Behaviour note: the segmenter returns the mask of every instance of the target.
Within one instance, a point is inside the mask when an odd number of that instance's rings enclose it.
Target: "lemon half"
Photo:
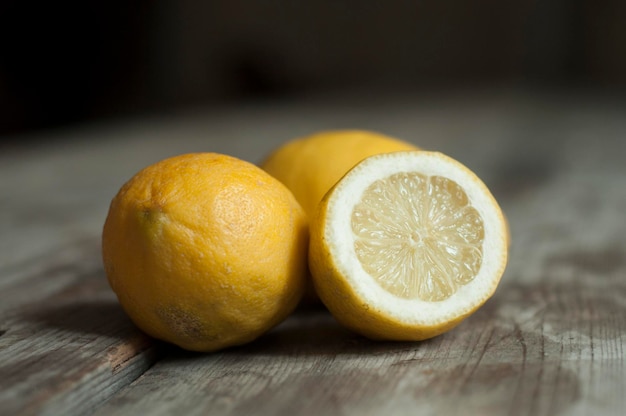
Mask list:
[[[494,293],[507,264],[508,234],[504,216],[495,199],[481,180],[465,166],[441,153],[411,151],[378,155],[365,159],[346,174],[322,200],[312,221],[309,263],[315,287],[321,299],[338,321],[357,332],[374,339],[421,340],[441,334],[455,326],[477,309]]]

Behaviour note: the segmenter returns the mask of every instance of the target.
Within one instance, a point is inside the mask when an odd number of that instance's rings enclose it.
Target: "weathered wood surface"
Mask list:
[[[622,102],[579,97],[497,94],[478,97],[429,100],[393,99],[369,105],[344,102],[250,107],[82,128],[46,134],[63,138],[34,146],[0,147],[0,414],[208,414],[340,414],[344,415],[473,414],[550,415],[624,414],[626,410],[626,145],[626,106]],[[385,343],[368,341],[343,329],[323,310],[302,310],[254,343],[213,354],[188,353],[149,339],[134,328],[117,304],[105,280],[99,256],[99,234],[110,199],[124,181],[144,165],[174,154],[203,150],[225,152],[257,163],[273,147],[289,138],[324,128],[355,127],[373,129],[408,139],[421,146],[450,154],[477,172],[493,190],[510,219],[513,241],[509,266],[497,293],[483,308],[451,332],[421,343]]]

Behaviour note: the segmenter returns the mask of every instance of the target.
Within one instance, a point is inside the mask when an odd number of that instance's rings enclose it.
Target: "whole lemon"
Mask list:
[[[399,151],[418,150],[416,146],[410,143],[378,133],[361,130],[338,130],[319,132],[309,136],[292,140],[276,149],[261,163],[260,167],[279,180],[289,188],[305,211],[310,217],[314,214],[318,204],[324,196],[337,182],[344,175],[359,162],[368,157],[379,154]]]
[[[292,140],[276,149],[261,163],[260,167],[286,185],[303,208],[309,218],[313,218],[318,205],[326,193],[354,166],[367,157],[384,153],[413,150],[419,150],[416,146],[410,143],[378,133],[362,130],[336,130],[319,132],[309,136]],[[312,282],[309,277],[303,301],[304,304],[314,305],[319,303],[319,299],[316,294]]]
[[[151,336],[176,344],[183,348],[198,351],[211,351],[252,341],[285,318],[299,302],[305,286],[308,231],[306,215],[289,190],[278,181],[254,165],[230,156],[211,153],[197,153],[173,157],[144,168],[125,184],[111,202],[102,237],[103,262],[109,282],[124,309],[137,326]]]

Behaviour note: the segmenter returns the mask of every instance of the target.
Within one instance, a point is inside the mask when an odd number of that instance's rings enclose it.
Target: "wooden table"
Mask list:
[[[333,100],[316,97],[305,102],[259,103],[233,108],[203,109],[183,114],[83,126],[38,134],[39,140],[0,148],[0,414],[241,415],[377,415],[452,414],[573,415],[626,414],[626,101],[580,94],[535,94],[495,91],[486,93],[420,97],[363,97]],[[425,148],[443,151],[469,166],[490,186],[509,218],[513,237],[509,266],[497,293],[486,305],[457,328],[434,339],[417,343],[373,342],[342,329],[325,310],[301,310],[259,340],[248,345],[210,354],[189,353],[150,339],[135,328],[121,310],[106,281],[100,258],[100,232],[110,200],[122,183],[143,166],[168,156],[191,151],[218,151],[257,162],[271,149],[288,139],[322,129],[351,127],[373,129],[410,140]]]

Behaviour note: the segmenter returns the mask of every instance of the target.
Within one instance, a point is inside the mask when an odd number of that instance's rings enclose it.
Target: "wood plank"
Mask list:
[[[4,285],[0,295],[0,414],[83,414],[100,404],[140,375],[157,359],[157,350],[153,341],[136,329],[122,311],[105,279],[99,255],[99,244],[79,242],[79,247],[71,247],[44,258],[19,279]]]
[[[188,414],[247,415],[294,414],[307,415],[330,414],[501,414],[524,415],[587,414],[619,414],[626,404],[623,394],[625,387],[622,339],[626,326],[622,318],[625,309],[615,300],[625,295],[623,288],[607,299],[606,292],[565,285],[532,285],[510,284],[481,310],[456,329],[440,337],[421,343],[385,343],[368,341],[344,330],[324,312],[295,316],[271,333],[248,346],[209,355],[192,354],[174,351],[110,401],[96,414]],[[598,309],[598,301],[606,305]]]
[[[25,304],[35,304],[39,300],[69,285],[74,284],[101,267],[101,262],[99,254],[99,242],[94,238],[81,240],[53,250],[39,256],[35,256],[27,261],[8,265],[0,269],[1,278],[0,283],[0,316],[6,311]]]
[[[61,144],[0,154],[0,387],[0,414],[138,414],[282,414],[466,414],[621,414],[626,405],[623,344],[626,337],[626,222],[626,170],[624,166],[626,123],[623,104],[576,99],[491,96],[483,99],[397,100],[370,105],[354,101],[256,107],[107,126],[90,126],[70,132]],[[354,126],[386,132],[409,140],[425,148],[444,151],[474,169],[495,192],[510,220],[513,238],[509,268],[495,297],[465,323],[443,336],[421,343],[379,343],[365,340],[339,327],[326,312],[302,311],[253,344],[213,354],[191,354],[153,342],[136,330],[120,309],[106,283],[100,264],[98,238],[108,203],[123,181],[143,166],[166,156],[189,151],[221,151],[256,162],[283,140],[322,129]]]
[[[96,412],[101,415],[151,414],[162,415],[175,413],[231,415],[260,414],[344,414],[348,415],[405,414],[479,414],[554,415],[621,414],[626,405],[626,383],[623,345],[626,333],[626,223],[622,220],[626,201],[624,176],[615,156],[608,156],[604,165],[595,172],[593,164],[574,169],[563,161],[592,151],[588,141],[575,148],[563,149],[555,170],[533,176],[533,162],[512,176],[532,179],[500,187],[503,205],[507,209],[513,232],[511,260],[501,286],[492,300],[459,327],[440,337],[420,343],[384,343],[368,341],[340,328],[326,312],[300,313],[251,345],[207,355],[185,353],[175,349]],[[611,146],[595,152],[610,154]]]

